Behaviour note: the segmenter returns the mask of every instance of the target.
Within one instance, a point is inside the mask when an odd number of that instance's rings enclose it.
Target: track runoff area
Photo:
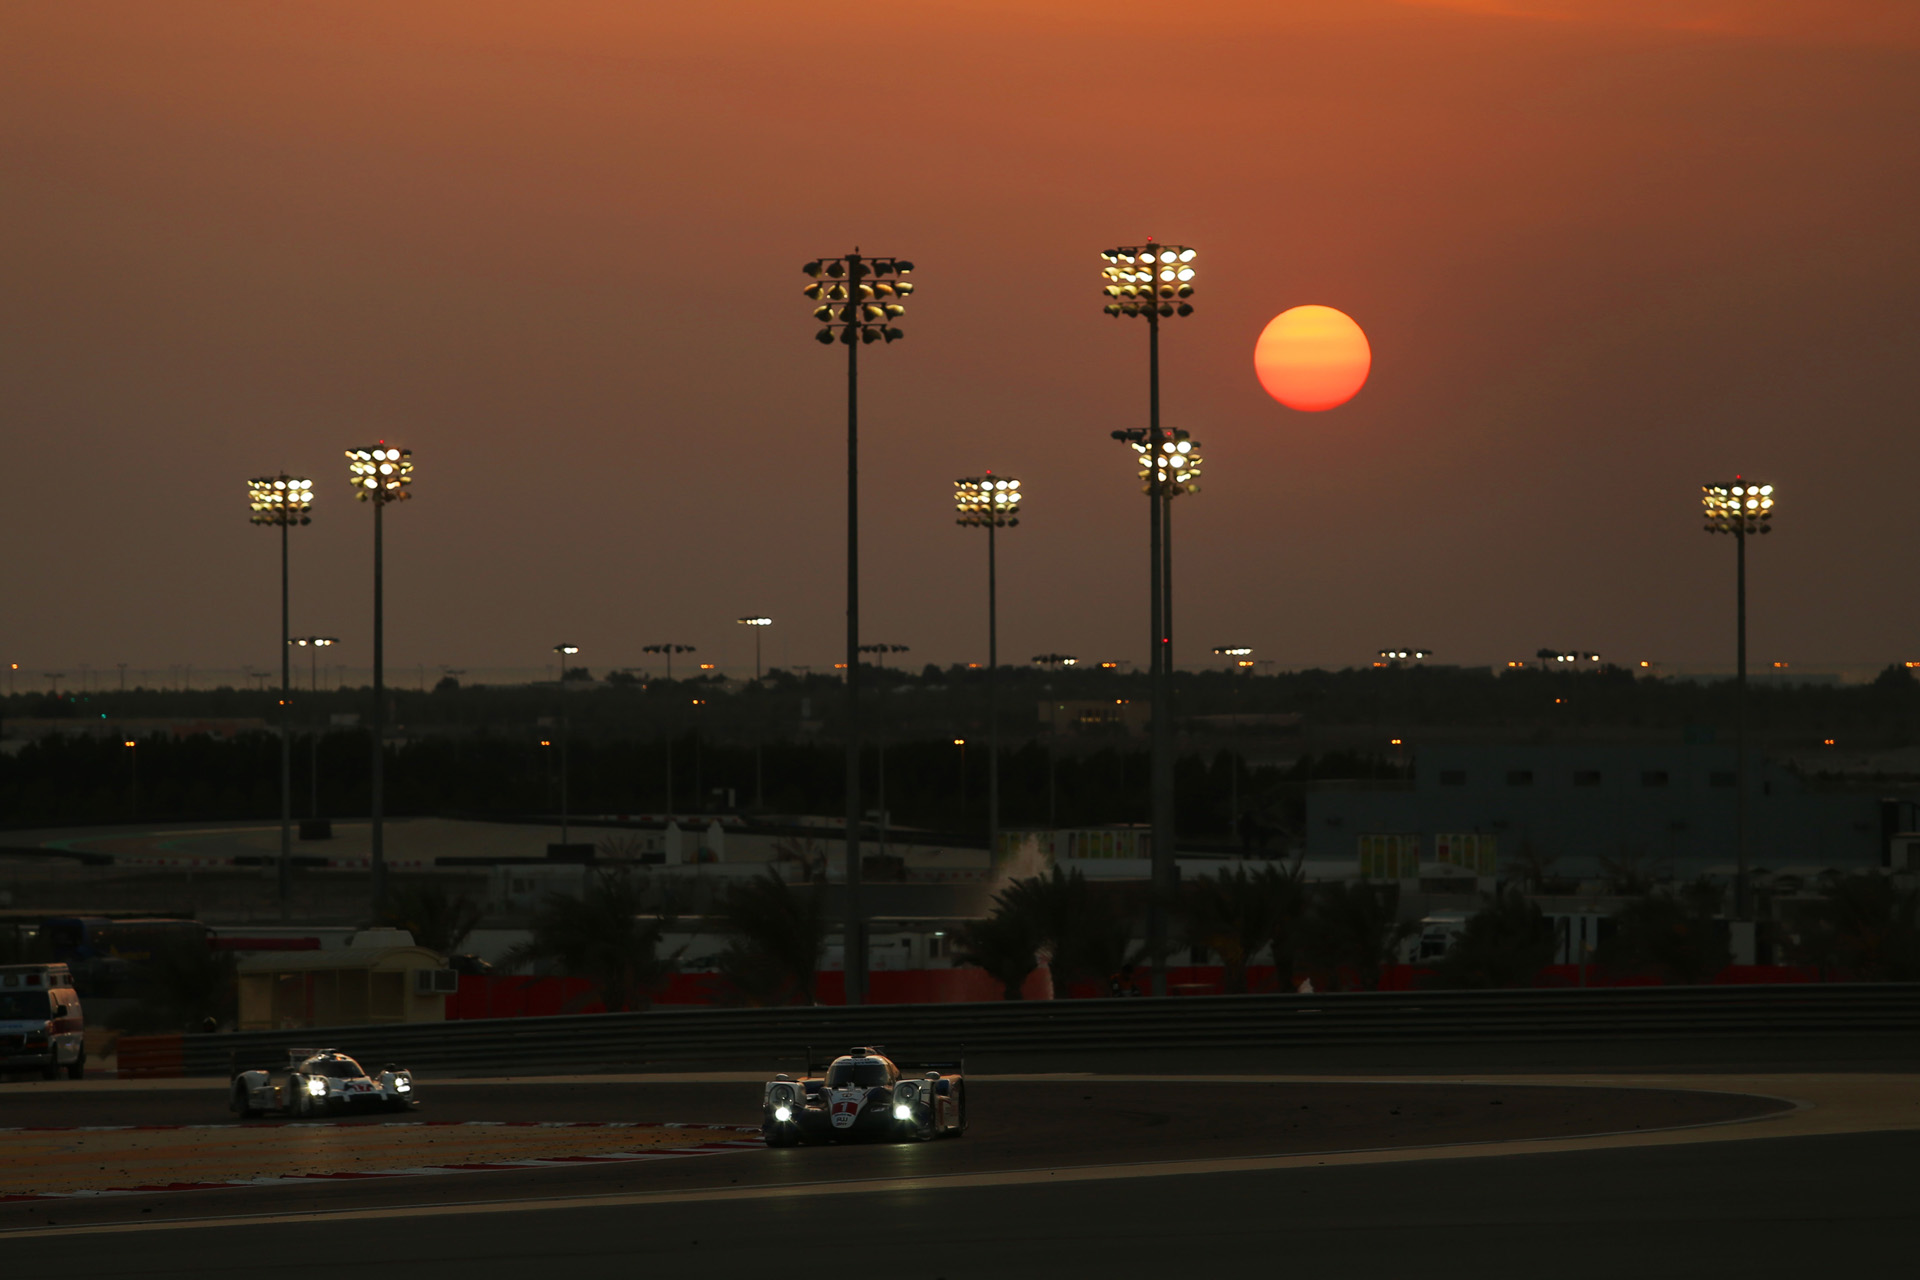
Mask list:
[[[856,1239],[933,1251],[910,1275],[1020,1275],[1100,1260],[1123,1275],[1157,1257],[1174,1266],[1202,1234],[1213,1257],[1250,1263],[1292,1256],[1421,1266],[1427,1274],[1476,1274],[1527,1239],[1557,1256],[1556,1275],[1630,1261],[1626,1241],[1669,1237],[1682,1258],[1691,1223],[1742,1223],[1719,1234],[1716,1247],[1758,1275],[1845,1221],[1858,1258],[1911,1239],[1908,1188],[1920,1146],[1920,1076],[1834,1073],[1344,1078],[1264,1075],[971,1075],[968,1135],[918,1144],[765,1148],[758,1138],[761,1075],[744,1073],[422,1081],[423,1108],[409,1115],[302,1122],[231,1119],[221,1080],[0,1084],[0,1241],[23,1274],[72,1264],[137,1266],[143,1275],[243,1273],[269,1259],[282,1275],[340,1267],[395,1276],[457,1261],[464,1275],[523,1274],[531,1258],[668,1258],[703,1269],[836,1261],[852,1222]],[[1568,1231],[1592,1236],[1569,1253]]]

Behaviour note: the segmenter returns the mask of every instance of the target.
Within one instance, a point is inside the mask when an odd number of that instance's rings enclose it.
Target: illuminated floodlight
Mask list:
[[[769,617],[761,616],[741,617],[736,619],[737,624],[756,627],[763,627],[772,625],[773,620]]]
[[[1775,505],[1774,485],[1756,484],[1737,476],[1731,483],[1709,484],[1701,486],[1705,531],[1712,533],[1727,533],[1742,537],[1750,533],[1768,533]]]
[[[815,336],[820,343],[852,345],[883,341],[890,343],[905,336],[896,323],[905,313],[903,300],[912,294],[916,285],[904,278],[914,270],[913,262],[899,258],[863,256],[857,252],[838,258],[823,258],[804,263],[801,271],[811,279],[802,294],[817,305],[812,316],[822,326]]]
[[[1212,651],[1218,656],[1224,656],[1243,657],[1252,654],[1253,650],[1250,646],[1216,646]]]
[[[1163,430],[1165,437],[1156,446],[1145,438],[1145,431],[1133,430],[1113,432],[1114,438],[1123,439],[1136,454],[1137,477],[1143,481],[1143,492],[1153,493],[1157,490],[1169,496],[1198,492],[1203,460],[1198,442],[1193,441],[1184,429]]]
[[[1193,264],[1197,251],[1185,246],[1149,244],[1120,247],[1102,252],[1102,293],[1107,300],[1104,309],[1109,316],[1147,316],[1151,319],[1191,315],[1193,308],[1187,300],[1192,294],[1196,272]]]
[[[990,471],[983,476],[965,477],[954,481],[954,500],[957,513],[956,523],[963,526],[986,527],[1002,527],[1017,526],[1020,505],[1025,495],[1019,480],[995,475]]]
[[[410,489],[413,467],[410,450],[392,447],[381,441],[375,446],[345,450],[345,455],[349,462],[351,479],[359,500],[385,503],[407,500],[411,495]]]
[[[311,480],[281,474],[276,476],[255,478],[248,481],[250,520],[254,524],[283,526],[306,525],[310,523],[310,511],[314,497]]]

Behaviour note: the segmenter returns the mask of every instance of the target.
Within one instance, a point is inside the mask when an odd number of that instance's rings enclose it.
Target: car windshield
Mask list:
[[[337,1058],[318,1059],[309,1063],[306,1069],[309,1074],[321,1075],[331,1079],[352,1079],[361,1077],[366,1074],[360,1066],[350,1058],[336,1057]]]
[[[45,991],[0,993],[0,1020],[45,1020],[50,1016],[51,1004],[49,995]]]
[[[866,1058],[862,1059],[845,1059],[835,1062],[829,1072],[827,1083],[829,1088],[886,1086],[889,1082],[889,1073],[885,1062],[876,1059]]]

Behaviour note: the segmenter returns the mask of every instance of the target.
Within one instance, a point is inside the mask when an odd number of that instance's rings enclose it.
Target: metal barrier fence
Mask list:
[[[660,1009],[644,1012],[121,1039],[121,1075],[224,1076],[235,1062],[257,1063],[297,1046],[335,1046],[373,1065],[390,1062],[439,1073],[588,1071],[703,1061],[792,1059],[807,1045],[824,1054],[872,1043],[979,1054],[1393,1044],[1602,1042],[1631,1040],[1796,1038],[1920,1033],[1920,984],[1805,985],[1309,994],[762,1009]]]

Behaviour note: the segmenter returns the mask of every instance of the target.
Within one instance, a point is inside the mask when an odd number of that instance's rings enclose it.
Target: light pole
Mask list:
[[[959,748],[959,796],[960,822],[962,826],[965,820],[964,816],[967,797],[966,772],[966,752],[967,740],[962,737],[955,737],[952,744]]]
[[[752,628],[755,642],[755,677],[756,683],[762,676],[761,652],[761,643],[762,629],[772,625],[772,618],[764,616],[744,616],[736,619],[736,623]]]
[[[673,822],[674,799],[673,757],[674,747],[673,732],[675,725],[671,720],[667,727],[666,748],[666,817],[668,825]],[[666,663],[666,681],[672,682],[671,666],[674,654],[695,652],[694,646],[675,644],[650,644],[642,647],[644,653],[665,655]]]
[[[987,842],[990,864],[999,858],[997,595],[996,535],[998,527],[1016,527],[1023,494],[1019,479],[996,477],[990,470],[983,476],[957,478],[955,482],[956,525],[987,528],[989,661],[988,666],[988,811]]]
[[[904,278],[913,271],[913,262],[898,258],[864,257],[857,250],[845,256],[808,261],[801,270],[812,280],[803,293],[818,304],[812,315],[821,324],[815,338],[825,346],[839,341],[847,350],[847,431],[846,850],[844,966],[847,1004],[865,1003],[867,979],[867,941],[861,901],[860,825],[861,821],[859,703],[858,446],[858,353],[861,346],[881,340],[889,344],[905,336],[894,323],[904,314],[903,300],[915,287]]]
[[[561,742],[559,792],[562,844],[569,843],[569,759],[570,727],[565,694],[568,659],[580,651],[578,646],[564,643],[553,646],[553,650],[559,657],[559,680],[557,686],[560,698]]]
[[[290,911],[292,823],[291,780],[291,717],[289,627],[289,528],[310,524],[313,498],[312,480],[282,475],[256,478],[248,481],[251,523],[278,527],[280,534],[280,583],[281,661],[280,728],[281,833],[278,872],[278,897],[281,920],[286,920]]]
[[[878,820],[877,840],[879,856],[886,857],[889,822],[886,795],[885,750],[887,743],[887,706],[883,696],[882,709],[879,718],[879,729],[876,735],[877,779],[877,803],[876,812]],[[910,652],[910,646],[883,642],[859,645],[859,651],[883,656],[875,665],[884,665],[884,656]]]
[[[1176,869],[1170,678],[1171,658],[1169,502],[1182,480],[1167,481],[1167,468],[1150,466],[1144,471],[1150,508],[1150,673],[1152,693],[1152,760],[1151,779],[1153,890],[1149,927],[1153,995],[1166,994],[1167,920]],[[1187,246],[1155,244],[1150,237],[1145,244],[1119,247],[1102,253],[1106,313],[1112,316],[1145,316],[1149,332],[1149,423],[1143,431],[1115,434],[1155,460],[1184,442],[1161,428],[1159,382],[1159,320],[1190,315],[1196,251]]]
[[[1737,475],[1731,483],[1702,485],[1702,498],[1705,532],[1732,534],[1736,547],[1736,845],[1735,917],[1743,921],[1751,918],[1748,835],[1748,740],[1746,612],[1746,537],[1769,532],[1775,502],[1772,484],[1754,484]]]
[[[134,738],[123,739],[123,747],[128,751],[130,786],[130,804],[129,817],[131,821],[137,821],[138,805],[137,743]]]
[[[310,693],[315,699],[316,716],[311,755],[311,789],[310,818],[317,822],[320,817],[318,802],[318,750],[322,733],[322,726],[318,718],[317,685],[317,658],[319,649],[339,644],[338,638],[318,635],[291,638],[288,643],[293,646],[308,648],[310,652]]]
[[[688,653],[695,652],[695,646],[676,644],[651,644],[641,647],[644,653],[664,655],[666,660],[666,678],[669,682],[673,679],[671,671],[673,655],[677,653]]]
[[[763,629],[772,625],[772,618],[765,616],[744,616],[736,619],[736,623],[752,628],[755,644],[755,682],[757,686],[762,674],[761,645]],[[754,807],[757,812],[763,810],[762,734],[761,727],[756,720],[754,750],[755,778]]]
[[[384,800],[383,773],[385,709],[384,700],[384,616],[383,515],[386,505],[410,499],[413,464],[410,450],[395,448],[381,440],[376,446],[345,450],[357,498],[374,506],[373,691],[371,766],[370,886],[372,905],[376,918],[385,904],[386,880],[383,835]]]

